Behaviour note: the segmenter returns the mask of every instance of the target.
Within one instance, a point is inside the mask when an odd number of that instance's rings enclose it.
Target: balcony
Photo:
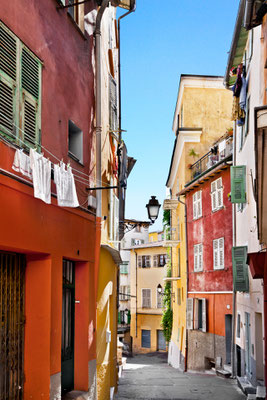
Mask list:
[[[211,170],[216,166],[225,161],[232,159],[233,144],[233,140],[232,136],[228,136],[228,137],[216,143],[210,151],[203,156],[197,161],[192,165],[188,167],[191,171],[191,178],[187,184],[195,180],[206,173],[207,171]]]
[[[167,226],[164,230],[163,247],[177,247],[180,241],[180,233],[178,229],[178,227],[174,227]]]

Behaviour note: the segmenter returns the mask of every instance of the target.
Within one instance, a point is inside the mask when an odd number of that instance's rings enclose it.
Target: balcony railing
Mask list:
[[[164,230],[164,235],[163,246],[166,247],[173,247],[177,246],[180,241],[180,233],[178,227],[171,227],[167,226]]]
[[[232,150],[233,146],[232,141],[232,137],[228,137],[214,146],[211,150],[202,157],[191,166],[189,167],[191,171],[191,177],[190,182],[206,172],[207,171],[213,168],[218,164],[232,155]]]

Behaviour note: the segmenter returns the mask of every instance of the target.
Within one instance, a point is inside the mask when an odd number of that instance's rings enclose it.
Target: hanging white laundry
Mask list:
[[[64,207],[77,207],[79,206],[74,179],[71,167],[67,166],[67,170],[65,164],[61,162],[60,165],[54,165],[54,180],[56,185],[57,191],[57,195],[58,205]]]
[[[24,153],[22,149],[17,149],[15,153],[12,169],[16,171],[16,172],[20,172],[22,175],[26,176],[31,179],[32,179],[32,172],[30,164],[30,157],[26,154]]]
[[[30,163],[32,170],[33,181],[34,191],[34,197],[38,198],[44,201],[45,203],[50,204],[51,202],[51,161],[50,161],[34,150],[30,148]]]

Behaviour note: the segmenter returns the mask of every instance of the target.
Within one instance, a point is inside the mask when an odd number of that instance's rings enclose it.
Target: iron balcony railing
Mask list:
[[[188,183],[195,179],[207,171],[213,168],[218,164],[232,155],[233,146],[233,142],[232,137],[228,137],[214,146],[210,151],[203,156],[197,161],[189,167],[191,171],[191,177]]]

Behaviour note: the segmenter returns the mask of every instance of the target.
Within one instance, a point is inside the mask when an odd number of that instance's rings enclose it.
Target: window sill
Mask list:
[[[222,206],[213,210],[212,209],[212,213],[214,213],[223,209],[224,209],[224,205],[222,205]]]
[[[193,218],[193,221],[196,221],[202,218],[203,218],[202,214],[201,216],[199,216],[195,218]]]
[[[84,32],[83,32],[79,26],[70,14],[71,13],[67,12],[68,17],[71,21],[73,25],[74,25],[78,32],[84,40],[87,40],[87,37],[86,37]]]
[[[70,152],[68,152],[68,156],[75,161],[80,165],[84,167],[84,165],[75,155]]]

